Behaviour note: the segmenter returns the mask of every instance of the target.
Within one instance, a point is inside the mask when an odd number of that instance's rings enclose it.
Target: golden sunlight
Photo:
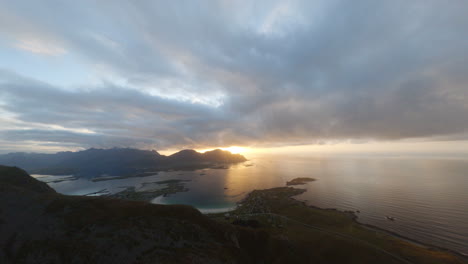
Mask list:
[[[249,148],[236,146],[230,146],[232,147],[222,148],[220,149],[225,150],[226,150],[234,154],[243,153],[250,151],[247,149]]]
[[[250,151],[250,148],[246,147],[235,146],[232,146],[228,147],[222,147],[218,148],[208,149],[199,150],[199,152],[205,153],[203,152],[210,151],[215,149],[219,149],[228,151],[234,154],[245,153]]]

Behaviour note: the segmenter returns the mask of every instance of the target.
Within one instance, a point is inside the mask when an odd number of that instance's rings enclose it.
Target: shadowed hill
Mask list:
[[[0,190],[8,190],[14,189],[31,192],[42,193],[57,193],[53,189],[46,184],[35,179],[28,175],[24,170],[14,167],[0,166]]]
[[[199,153],[193,150],[184,150],[169,156],[160,155],[157,151],[153,151],[124,148],[102,149],[93,149],[75,152],[61,152],[54,154],[22,153],[11,153],[0,156],[0,164],[4,165],[21,167],[30,173],[37,174],[46,174],[57,175],[74,174],[78,176],[96,177],[103,174],[114,175],[123,175],[143,173],[150,171],[185,168],[191,166],[196,168],[209,166],[216,163],[233,163],[246,161],[245,157],[239,154],[232,154],[228,151],[216,150],[203,153]]]

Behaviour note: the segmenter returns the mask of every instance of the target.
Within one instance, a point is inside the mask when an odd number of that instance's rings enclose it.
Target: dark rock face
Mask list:
[[[61,152],[54,154],[20,153],[11,153],[0,156],[0,164],[4,165],[21,167],[30,173],[37,174],[65,175],[70,174],[87,177],[95,177],[103,174],[114,175],[124,175],[144,173],[150,171],[181,168],[186,167],[202,168],[214,163],[233,163],[246,161],[245,157],[225,151],[217,150],[201,153],[191,150],[184,150],[169,156],[160,155],[159,152],[125,148],[103,149],[96,149],[92,148],[84,151],[74,152]]]

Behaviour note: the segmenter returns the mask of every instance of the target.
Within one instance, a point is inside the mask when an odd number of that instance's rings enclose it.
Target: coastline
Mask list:
[[[420,246],[424,247],[428,249],[435,249],[441,251],[447,252],[455,255],[463,259],[468,261],[468,254],[464,254],[455,250],[449,249],[444,247],[438,246],[425,242],[415,239],[407,237],[396,232],[385,229],[374,225],[363,223],[358,221],[358,217],[354,211],[346,211],[340,210],[336,208],[324,208],[312,205],[310,205],[303,201],[296,199],[296,195],[289,198],[293,200],[302,204],[307,207],[319,210],[330,211],[334,211],[348,216],[357,224],[368,229],[386,234],[394,237],[398,239],[401,239],[414,244]]]
[[[395,237],[412,243],[416,245],[425,247],[429,249],[436,249],[438,250],[447,252],[458,256],[466,260],[468,260],[468,254],[464,254],[461,252],[443,247],[420,241],[416,239],[410,238],[393,231],[388,230],[369,224],[362,223],[355,219],[354,221],[358,224],[371,230],[376,230],[374,231],[382,232]]]
[[[457,256],[466,260],[468,260],[468,255],[458,251],[418,240],[413,238],[407,237],[403,235],[396,232],[392,231],[370,224],[364,223],[359,221],[359,218],[355,211],[351,211],[341,210],[337,208],[324,208],[308,204],[304,201],[295,198],[300,194],[289,197],[293,200],[307,207],[319,210],[326,211],[332,211],[337,212],[346,216],[353,220],[353,222],[361,226],[370,230],[375,231],[386,234],[391,236],[428,249],[434,249],[456,255]],[[213,214],[224,214],[234,212],[241,207],[244,201],[248,199],[249,195],[256,190],[254,190],[246,195],[246,197],[238,202],[237,202],[235,206],[218,208],[199,208],[195,206],[194,207],[203,214],[208,215]],[[156,204],[167,204],[161,201],[165,198],[161,195],[150,201],[151,203]],[[275,188],[271,188],[269,189],[263,189],[259,191],[265,191],[270,190]],[[299,189],[293,186],[292,186],[294,189]]]
[[[220,213],[206,214],[211,218],[221,222],[255,229],[260,228],[259,230],[279,239],[284,239],[317,248],[323,249],[323,244],[330,245],[332,252],[347,252],[343,254],[350,254],[350,248],[359,247],[386,255],[399,262],[410,263],[468,263],[467,256],[456,251],[415,240],[387,230],[358,222],[355,212],[349,211],[343,211],[333,208],[322,208],[308,204],[304,201],[299,200],[295,198],[307,190],[291,187],[277,187],[268,189],[254,190],[247,195],[243,200],[239,201],[236,209],[228,213]],[[362,254],[363,258],[370,255]]]

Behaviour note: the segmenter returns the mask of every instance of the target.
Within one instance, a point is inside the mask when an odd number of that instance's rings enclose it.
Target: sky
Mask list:
[[[170,150],[187,148],[206,149],[218,147],[241,146],[252,149],[266,149],[287,147],[308,149],[341,147],[358,149],[374,146],[379,149],[395,146],[412,149],[433,145],[435,149],[468,149],[468,0],[400,0],[384,1],[366,0],[344,1],[329,0],[279,1],[148,1],[61,1],[0,0],[0,153],[23,151],[50,152],[91,148],[131,147],[147,149]]]

